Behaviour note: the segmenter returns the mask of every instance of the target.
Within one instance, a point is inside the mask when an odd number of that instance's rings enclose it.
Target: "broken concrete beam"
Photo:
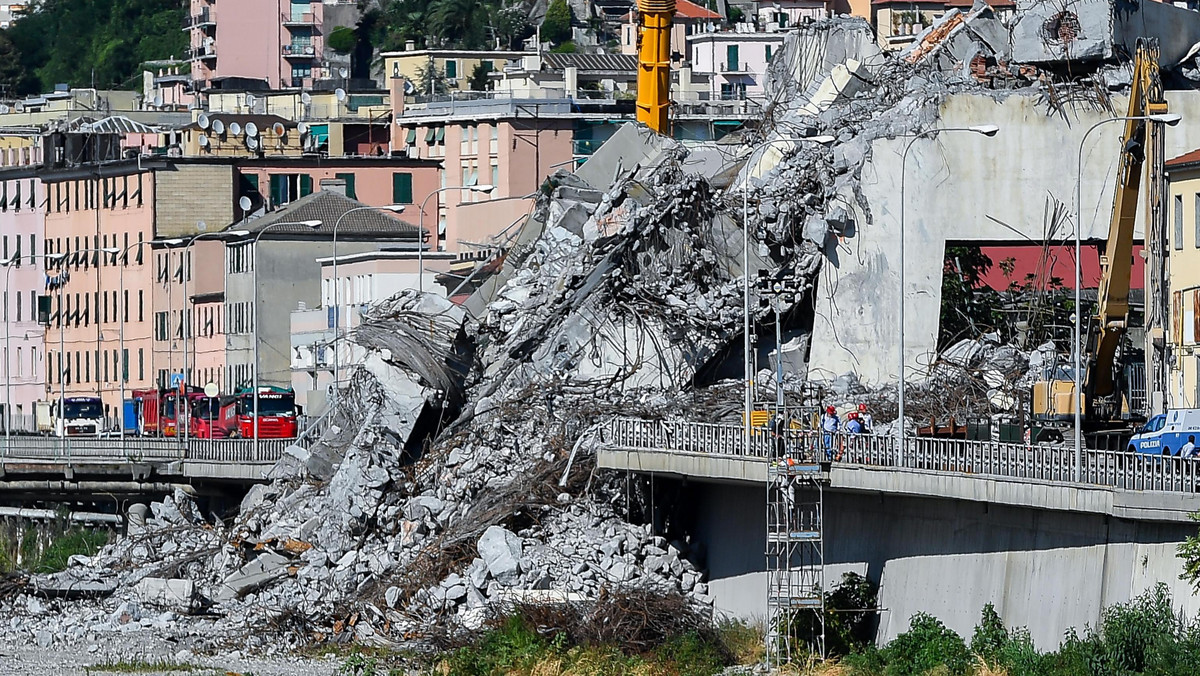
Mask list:
[[[219,585],[214,599],[218,602],[226,602],[243,596],[287,575],[288,571],[289,559],[279,554],[272,552],[265,552],[239,568],[237,572],[227,578]]]
[[[498,526],[490,526],[480,538],[477,544],[477,550],[492,577],[502,584],[511,584],[517,582],[520,574],[520,567],[519,563],[522,553],[522,543],[520,538],[510,531]]]
[[[1115,0],[1078,0],[1065,4],[1048,0],[1024,0],[1018,3],[1017,19],[1012,28],[1012,56],[1017,62],[1050,64],[1057,63],[1112,60],[1123,54],[1133,54],[1138,38],[1156,38],[1159,44],[1159,66],[1170,68],[1178,64],[1200,40],[1200,14],[1165,3],[1155,2],[1132,3]]]
[[[140,602],[146,605],[185,611],[189,610],[195,597],[195,584],[192,580],[180,579],[144,578],[135,586],[135,592]]]

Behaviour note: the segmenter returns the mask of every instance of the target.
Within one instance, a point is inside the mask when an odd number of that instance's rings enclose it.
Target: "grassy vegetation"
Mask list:
[[[60,523],[42,523],[33,525],[15,520],[7,520],[0,525],[0,573],[20,571],[40,573],[51,573],[64,570],[70,557],[74,555],[93,555],[110,540],[111,532],[104,529],[97,530],[73,527]]]
[[[199,666],[189,663],[182,663],[164,658],[160,659],[131,658],[107,662],[84,668],[87,672],[101,674],[111,673],[122,674],[136,674],[170,672],[189,673],[198,673],[207,676],[211,674],[225,674],[229,672],[208,667]]]

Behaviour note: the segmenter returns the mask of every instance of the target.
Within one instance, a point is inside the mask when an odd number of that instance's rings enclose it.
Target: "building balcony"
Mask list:
[[[217,55],[215,44],[205,45],[191,47],[185,52],[188,61],[216,59]]]
[[[282,25],[288,28],[306,28],[310,29],[316,27],[321,23],[315,13],[310,12],[306,12],[301,14],[281,14],[281,21]]]
[[[313,60],[316,56],[316,46],[311,44],[286,44],[282,46],[282,55],[284,58],[301,60]]]
[[[723,63],[725,62],[719,64],[719,72],[723,74],[732,75],[749,75],[751,73],[746,62],[735,62]]]
[[[215,28],[216,24],[215,19],[207,8],[196,14],[184,17],[182,21],[182,26],[183,30],[189,30],[193,28]]]

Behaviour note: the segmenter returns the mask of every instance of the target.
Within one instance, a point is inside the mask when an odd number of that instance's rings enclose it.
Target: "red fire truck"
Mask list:
[[[155,389],[133,391],[133,397],[138,418],[138,429],[140,434],[147,436],[157,436],[174,437],[177,433],[178,404],[180,400],[179,391],[172,389]],[[204,393],[197,388],[190,388],[187,394],[190,408],[197,401],[204,399]]]
[[[214,398],[203,397],[193,402],[191,430],[193,437],[201,439],[220,439],[236,436],[238,427],[237,412],[238,397],[223,395]]]
[[[258,394],[258,438],[295,438],[298,433],[298,419],[294,392],[289,389],[270,387],[260,387]],[[253,393],[248,390],[240,390],[237,394],[236,416],[237,420],[236,436],[247,438],[254,438],[254,417],[255,407]]]

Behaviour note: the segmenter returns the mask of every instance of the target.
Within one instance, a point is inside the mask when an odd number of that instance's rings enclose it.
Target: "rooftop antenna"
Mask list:
[[[335,97],[338,102],[341,102],[345,101],[347,95],[345,90],[341,88],[337,88],[334,92]]]
[[[241,196],[238,203],[239,207],[243,213],[243,217],[252,207],[252,203],[251,199],[247,196]]]

